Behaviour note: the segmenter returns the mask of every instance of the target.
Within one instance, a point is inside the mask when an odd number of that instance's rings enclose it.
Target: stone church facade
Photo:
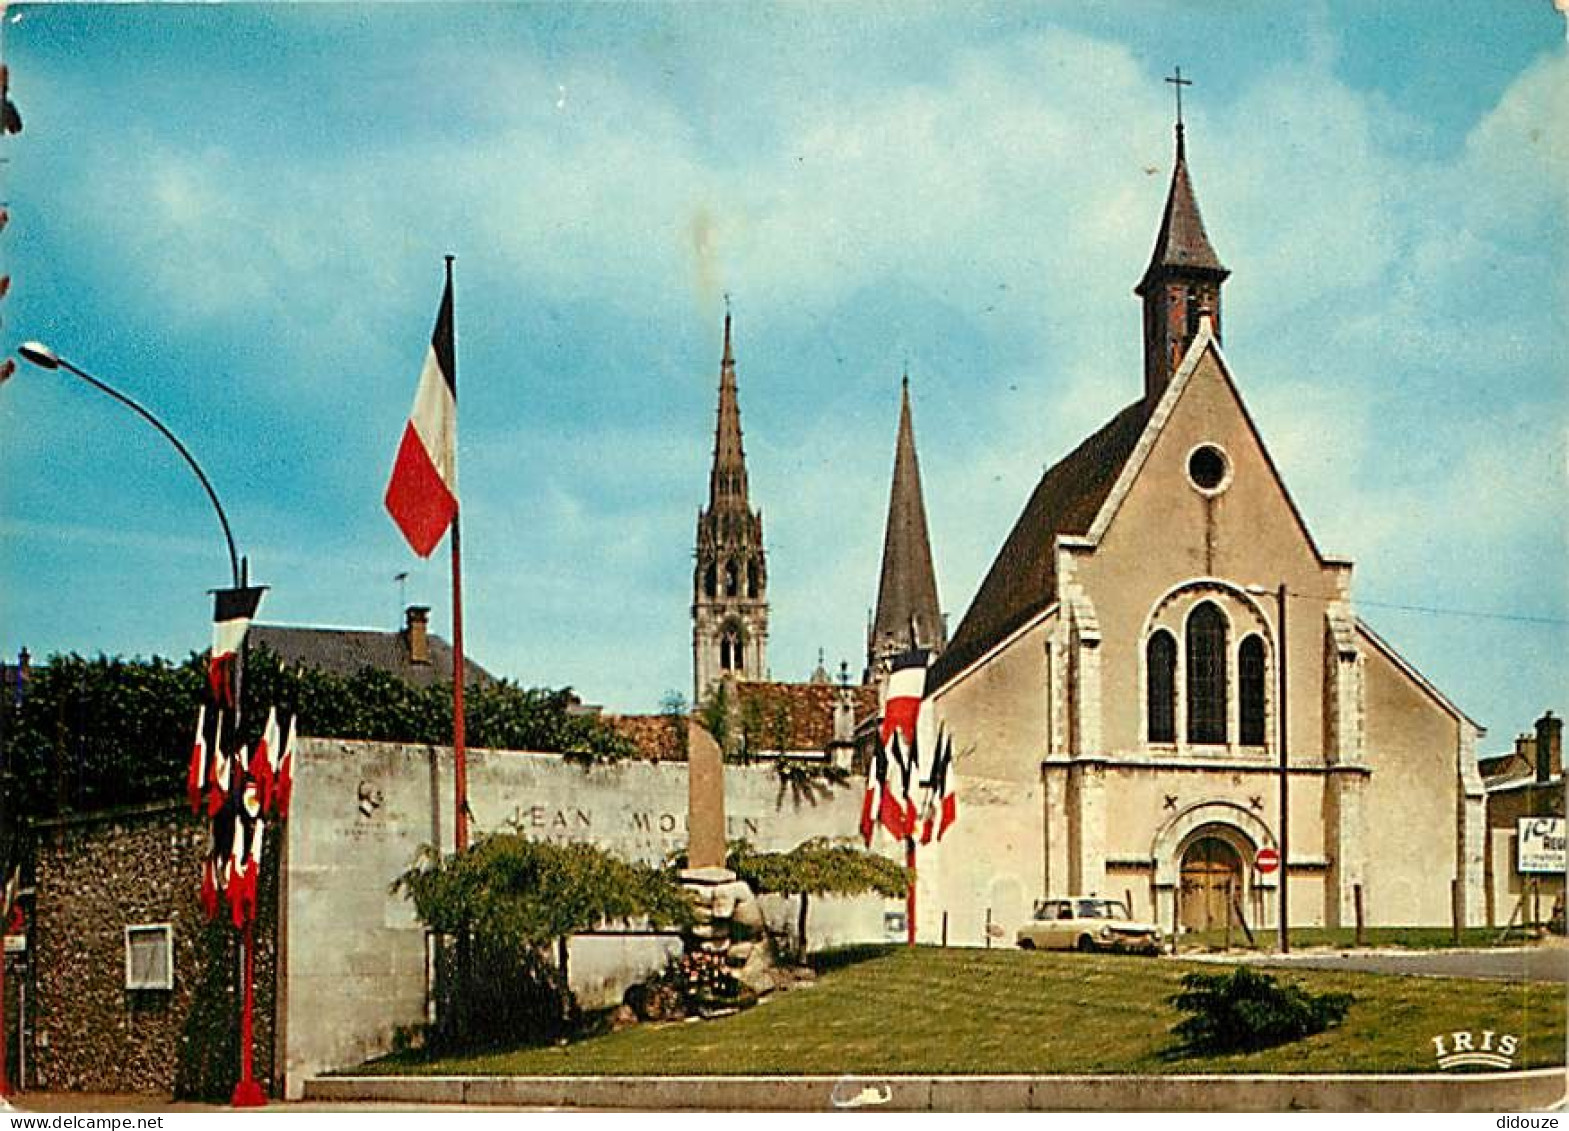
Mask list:
[[[1351,562],[1325,553],[1315,541],[1254,425],[1221,345],[1221,291],[1228,275],[1205,234],[1178,125],[1175,168],[1154,253],[1136,292],[1143,299],[1144,393],[1044,474],[928,680],[939,717],[956,739],[961,819],[938,850],[922,856],[920,937],[935,938],[945,911],[955,941],[978,941],[988,921],[1010,933],[1045,895],[1130,895],[1135,915],[1155,917],[1165,928],[1205,929],[1240,916],[1254,929],[1276,923],[1278,879],[1252,866],[1260,848],[1280,848],[1281,740],[1289,762],[1288,881],[1291,925],[1351,925],[1358,888],[1369,924],[1447,923],[1455,903],[1468,923],[1483,922],[1483,791],[1474,751],[1481,730],[1357,615]]]

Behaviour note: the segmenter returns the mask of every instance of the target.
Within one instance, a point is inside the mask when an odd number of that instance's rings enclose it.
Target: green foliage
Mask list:
[[[528,947],[520,948],[495,941],[442,937],[437,954],[436,1023],[425,1030],[425,1053],[437,1055],[495,1047],[549,1043],[573,1033],[582,1021],[581,1011],[570,991],[565,971],[553,963],[545,950]]]
[[[12,775],[12,811],[39,815],[168,800],[182,792],[197,712],[205,684],[205,655],[194,655],[179,666],[159,658],[140,660],[56,655],[34,668],[23,699],[0,695],[0,752]],[[452,696],[449,683],[418,689],[387,673],[368,668],[350,677],[284,664],[272,653],[258,649],[248,654],[243,683],[243,713],[247,742],[258,737],[270,706],[299,716],[301,733],[322,737],[447,745],[451,740]],[[528,689],[503,681],[466,688],[467,739],[473,746],[558,752],[582,764],[618,760],[634,753],[632,741],[596,717],[570,714],[570,689]]]
[[[391,885],[413,901],[418,917],[431,929],[444,935],[471,932],[477,943],[518,949],[532,947],[615,920],[646,919],[655,927],[684,926],[692,922],[692,907],[685,893],[667,873],[645,865],[626,862],[593,845],[529,840],[517,832],[485,836],[463,853],[446,857],[427,845],[413,865]]]
[[[1187,1051],[1203,1054],[1256,1051],[1319,1033],[1342,1021],[1354,999],[1349,993],[1312,993],[1295,984],[1280,984],[1275,978],[1243,965],[1225,974],[1190,972],[1182,978],[1182,991],[1169,999],[1186,1016],[1172,1028]]]
[[[755,853],[745,841],[732,843],[726,864],[757,891],[791,894],[852,896],[873,893],[889,897],[902,897],[907,893],[909,874],[905,867],[883,856],[864,850],[851,839],[813,838],[784,853]]]

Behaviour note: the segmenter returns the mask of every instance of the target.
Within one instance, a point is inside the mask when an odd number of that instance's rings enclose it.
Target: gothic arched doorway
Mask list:
[[[1243,869],[1241,856],[1229,842],[1213,835],[1203,835],[1191,842],[1181,858],[1180,920],[1183,929],[1197,931],[1223,928],[1243,890]]]

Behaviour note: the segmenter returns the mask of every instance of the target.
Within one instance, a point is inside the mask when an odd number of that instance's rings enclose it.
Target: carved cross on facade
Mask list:
[[[1164,795],[1163,802],[1163,811],[1171,810],[1175,810],[1178,799],[1177,795]]]
[[[1164,81],[1174,86],[1176,99],[1176,121],[1179,128],[1183,125],[1182,110],[1182,87],[1193,85],[1192,81],[1183,79],[1181,75],[1180,66],[1174,68],[1174,76],[1166,77]]]

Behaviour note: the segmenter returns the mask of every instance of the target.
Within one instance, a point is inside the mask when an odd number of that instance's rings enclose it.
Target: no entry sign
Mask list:
[[[1257,852],[1254,863],[1257,871],[1263,874],[1269,874],[1278,870],[1280,863],[1280,857],[1278,851],[1272,847],[1263,847]]]

